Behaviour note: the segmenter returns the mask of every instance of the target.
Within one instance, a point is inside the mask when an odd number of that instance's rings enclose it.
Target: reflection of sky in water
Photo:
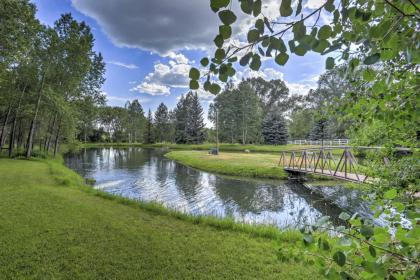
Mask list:
[[[102,148],[104,149],[86,149],[77,154],[68,155],[65,160],[67,165],[87,178],[94,178],[96,182],[95,188],[102,189],[107,192],[145,201],[158,201],[169,207],[189,213],[222,216],[233,216],[236,220],[251,223],[259,223],[272,224],[282,227],[292,227],[301,225],[305,223],[313,223],[320,217],[324,215],[330,215],[333,221],[337,222],[340,209],[326,202],[297,183],[274,181],[241,180],[218,176],[186,167],[163,157],[164,151],[159,149],[126,148],[122,149]]]

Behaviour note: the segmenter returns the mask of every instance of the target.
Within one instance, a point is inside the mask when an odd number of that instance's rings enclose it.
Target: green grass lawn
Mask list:
[[[215,156],[203,151],[171,151],[164,156],[189,166],[207,171],[227,175],[261,178],[282,179],[287,179],[288,175],[284,170],[282,166],[277,166],[279,159],[279,155],[263,153],[248,153],[226,152],[222,152]]]
[[[315,267],[305,264],[281,262],[277,259],[276,252],[281,247],[301,246],[300,239],[296,233],[282,233],[272,234],[267,238],[252,236],[259,231],[229,223],[219,223],[211,219],[188,218],[184,215],[176,215],[167,210],[123,199],[116,198],[83,186],[83,179],[57,162],[51,161],[34,161],[0,159],[0,278],[5,279],[307,279],[320,278]]]

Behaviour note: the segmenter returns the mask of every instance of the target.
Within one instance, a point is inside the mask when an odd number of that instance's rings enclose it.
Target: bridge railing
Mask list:
[[[373,147],[359,146],[355,147],[347,146],[323,146],[321,147],[315,147],[293,150],[281,151],[278,165],[283,165],[284,169],[290,172],[311,173],[315,173],[355,182],[365,182],[368,177],[367,175],[363,174],[363,167],[359,165],[358,161],[351,150],[376,150],[385,149],[382,147]],[[402,147],[394,148],[394,150],[399,152],[410,153],[411,149]],[[389,164],[389,160],[384,157],[384,164]]]
[[[322,141],[320,140],[314,140],[300,139],[296,139],[298,140],[294,140],[288,141],[288,144],[303,145],[317,145],[334,146],[338,146],[349,145],[350,143],[349,139],[326,139]]]
[[[283,165],[284,169],[290,172],[311,173],[315,173],[355,182],[365,182],[368,177],[360,172],[357,160],[351,151],[351,147],[347,146],[326,146],[328,147],[311,148],[295,150],[283,151],[281,153],[278,165]],[[341,155],[338,158],[337,155]]]

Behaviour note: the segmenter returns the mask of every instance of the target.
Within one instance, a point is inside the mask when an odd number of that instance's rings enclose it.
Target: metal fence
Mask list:
[[[299,140],[294,140],[288,141],[288,144],[303,145],[316,145],[335,146],[340,146],[347,145],[350,143],[349,139],[326,139],[322,141],[320,140],[309,140],[301,139]]]

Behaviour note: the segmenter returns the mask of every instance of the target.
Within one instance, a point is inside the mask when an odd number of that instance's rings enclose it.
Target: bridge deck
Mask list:
[[[307,169],[302,168],[294,167],[296,168],[290,167],[285,167],[284,170],[292,172],[305,173],[309,173],[320,174],[320,175],[333,177],[339,179],[355,182],[359,182],[357,183],[363,182],[366,180],[367,176],[360,174],[351,173],[347,172],[337,171],[334,174],[334,170],[325,169],[323,170],[318,168],[315,170],[312,168],[305,168]]]

